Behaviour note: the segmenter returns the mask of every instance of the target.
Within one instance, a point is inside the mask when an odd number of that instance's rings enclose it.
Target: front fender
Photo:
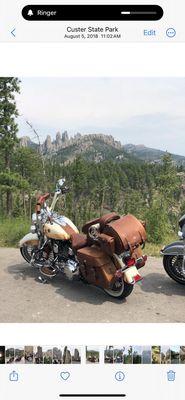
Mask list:
[[[184,242],[182,241],[176,241],[178,242],[174,242],[166,246],[161,250],[161,254],[164,255],[183,255],[184,249]]]
[[[19,243],[19,247],[22,247],[24,245],[30,245],[35,246],[39,245],[39,238],[37,234],[38,233],[30,233],[32,232],[29,233],[22,238]]]

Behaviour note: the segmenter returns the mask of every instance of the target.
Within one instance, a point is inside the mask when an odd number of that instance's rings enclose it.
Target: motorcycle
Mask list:
[[[56,212],[55,207],[60,196],[64,201],[69,188],[65,186],[65,179],[60,179],[57,183],[54,195],[50,207],[47,203],[51,193],[46,193],[38,198],[36,209],[32,216],[32,223],[30,232],[21,239],[20,244],[20,250],[23,257],[30,265],[39,269],[40,274],[39,279],[44,283],[49,278],[53,278],[59,273],[61,273],[71,280],[76,279],[80,279],[85,283],[91,284],[97,286],[105,291],[109,295],[118,299],[122,299],[130,295],[135,285],[141,278],[138,270],[145,265],[147,258],[142,252],[146,239],[146,235],[145,224],[132,215],[120,216],[114,212],[102,216],[86,223],[82,229],[83,234],[80,234],[77,228],[69,218]]]
[[[161,251],[161,255],[163,256],[163,262],[164,268],[167,273],[172,279],[181,284],[185,285],[185,215],[184,215],[180,218],[179,223],[179,227],[180,229],[178,233],[180,240],[163,247]]]

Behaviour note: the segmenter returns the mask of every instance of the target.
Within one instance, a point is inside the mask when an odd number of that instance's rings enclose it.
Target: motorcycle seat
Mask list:
[[[72,248],[77,251],[78,250],[87,246],[87,236],[85,235],[76,233],[71,236]]]

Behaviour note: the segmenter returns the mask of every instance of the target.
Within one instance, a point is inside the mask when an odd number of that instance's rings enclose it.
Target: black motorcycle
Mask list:
[[[161,250],[161,254],[163,255],[163,262],[164,268],[167,273],[172,279],[181,284],[185,285],[185,215],[184,215],[180,218],[179,223],[179,227],[180,229],[178,233],[180,240],[172,243],[166,246]]]

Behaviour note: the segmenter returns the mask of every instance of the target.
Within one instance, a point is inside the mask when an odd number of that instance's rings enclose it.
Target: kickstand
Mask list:
[[[38,281],[43,284],[47,284],[48,283],[47,279],[43,278],[42,276],[38,276]]]

